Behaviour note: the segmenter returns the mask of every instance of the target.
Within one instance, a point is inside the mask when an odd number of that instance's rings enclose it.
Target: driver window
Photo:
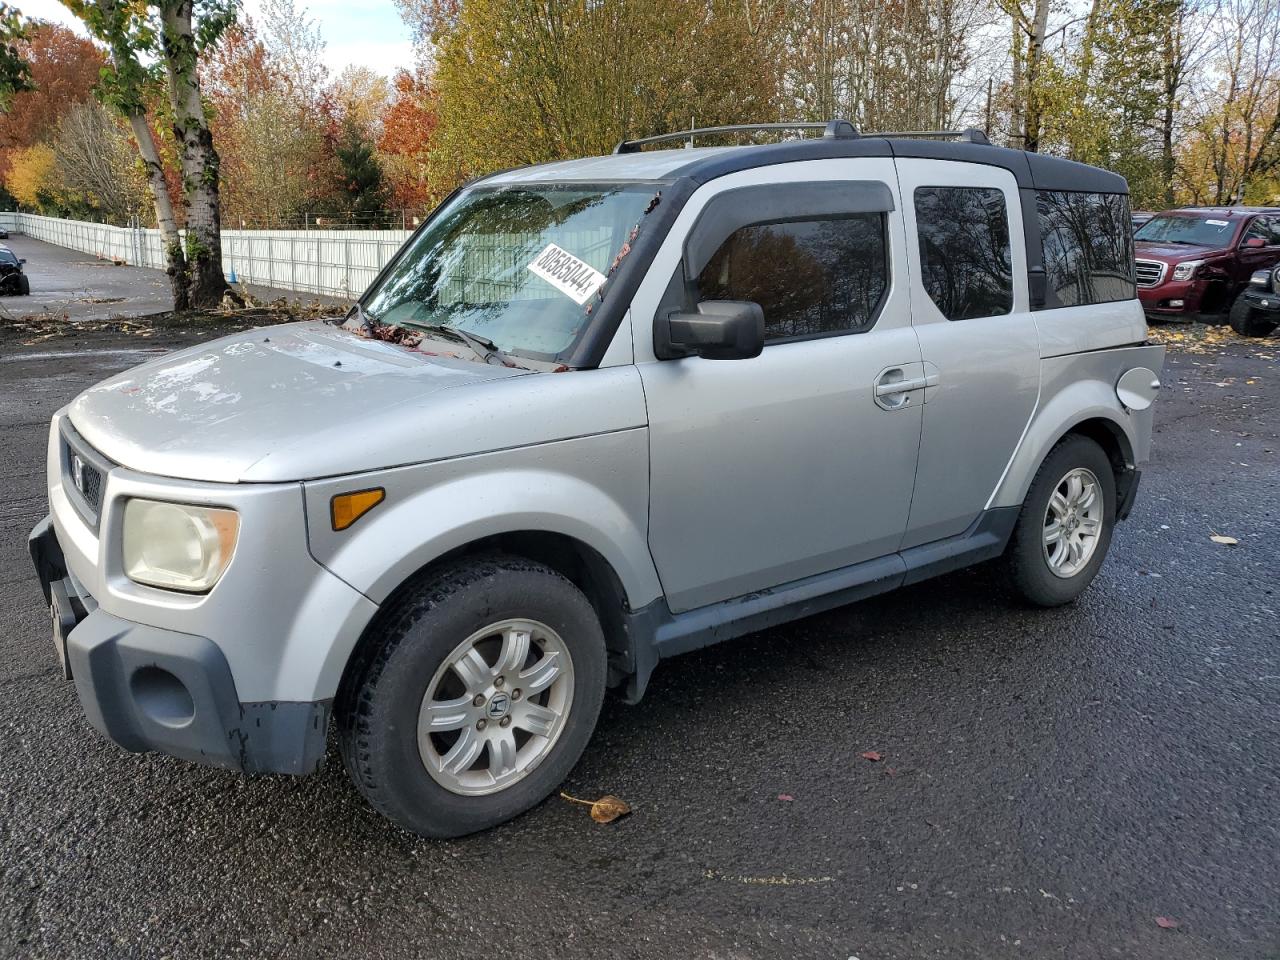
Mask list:
[[[1263,240],[1266,245],[1280,245],[1280,230],[1275,218],[1265,217],[1257,217],[1250,225],[1243,238],[1245,242],[1255,238]]]
[[[867,331],[874,325],[888,286],[888,262],[884,213],[863,213],[823,219],[806,219],[749,225],[734,231],[715,252],[696,278],[697,300],[744,300],[759,303],[764,313],[766,342]]]

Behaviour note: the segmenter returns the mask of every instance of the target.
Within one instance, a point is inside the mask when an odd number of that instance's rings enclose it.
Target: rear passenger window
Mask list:
[[[751,225],[736,230],[720,246],[697,277],[697,300],[744,300],[757,302],[763,309],[766,341],[827,334],[864,332],[874,324],[889,283],[884,214],[876,213]]]
[[[951,187],[918,187],[914,197],[922,270],[922,283],[933,302],[949,321],[1006,314],[1012,309],[1013,286],[1008,218],[1003,191],[993,188]]]
[[[1046,307],[1061,307],[1132,299],[1136,294],[1131,224],[1127,197],[1122,194],[1105,194],[1041,191],[1036,195],[1047,283]]]

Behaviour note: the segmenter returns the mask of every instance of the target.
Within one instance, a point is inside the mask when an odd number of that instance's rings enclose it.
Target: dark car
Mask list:
[[[1255,271],[1250,278],[1249,284],[1232,305],[1229,315],[1229,323],[1235,331],[1243,335],[1253,337],[1265,337],[1280,326],[1280,265],[1273,268]]]
[[[19,258],[8,248],[0,247],[0,293],[8,295],[26,295],[30,293],[29,279],[23,271],[24,258]]]
[[[1233,207],[1225,208],[1190,208],[1166,211],[1150,219],[1134,235],[1138,295],[1149,319],[1193,320],[1202,318],[1211,321],[1227,311],[1255,271],[1280,264],[1280,208]]]

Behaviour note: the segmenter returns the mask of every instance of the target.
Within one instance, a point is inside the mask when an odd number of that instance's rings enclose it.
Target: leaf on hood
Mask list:
[[[860,755],[862,758],[872,762],[877,762],[883,759],[883,755],[879,752],[873,750],[869,750],[861,753]]]
[[[1232,537],[1213,533],[1210,537],[1211,541],[1218,544],[1233,546],[1238,545],[1239,541]]]
[[[580,799],[561,792],[561,797],[571,802],[590,807],[590,814],[593,820],[598,823],[607,824],[626,816],[632,812],[631,807],[622,799],[612,795],[607,795],[594,801]]]
[[[795,797],[789,794],[783,793],[777,796],[777,801],[788,802],[793,802]]]
[[[1179,923],[1175,920],[1171,918],[1163,916],[1159,916],[1154,919],[1156,924],[1163,929],[1176,929],[1179,927]]]

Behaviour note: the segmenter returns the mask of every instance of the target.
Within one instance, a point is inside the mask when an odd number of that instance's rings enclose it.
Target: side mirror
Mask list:
[[[664,359],[692,355],[710,359],[746,359],[760,356],[764,343],[764,320],[762,308],[755,302],[726,300],[699,302],[696,312],[672,312],[665,320],[670,350],[663,350],[660,343],[658,353]]]
[[[27,262],[26,258],[19,258],[18,262],[20,263],[18,264],[24,264]]]
[[[1244,240],[1243,246],[1247,248],[1260,248],[1266,246],[1266,241],[1260,237],[1249,237]]]

